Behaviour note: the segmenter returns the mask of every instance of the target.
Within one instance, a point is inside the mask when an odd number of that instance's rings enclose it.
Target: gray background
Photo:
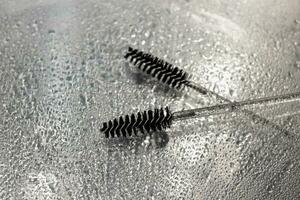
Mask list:
[[[0,0],[0,7],[0,199],[300,199],[300,158],[299,139],[300,125],[300,104],[296,100],[267,106],[258,106],[253,110],[289,131],[288,136],[268,124],[253,120],[240,112],[178,122],[164,133],[132,139],[118,139],[106,140],[99,131],[102,122],[121,115],[145,109],[169,105],[173,111],[212,105],[221,102],[211,96],[204,96],[191,91],[175,92],[140,74],[122,58],[129,45],[154,54],[184,69],[192,75],[192,80],[229,99],[236,101],[300,91],[300,0],[247,0],[241,1],[199,0],[157,1],[84,0],[60,1]]]

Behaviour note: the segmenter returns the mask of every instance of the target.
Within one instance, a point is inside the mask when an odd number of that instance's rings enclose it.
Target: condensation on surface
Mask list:
[[[188,90],[176,92],[141,74],[122,57],[129,46],[149,52],[182,68],[192,75],[193,81],[233,101],[283,94],[300,90],[300,4],[298,0],[280,1],[196,1],[192,0],[164,1],[114,1],[93,0],[7,1],[1,0],[0,5],[0,153],[0,199],[295,199],[300,198],[299,101],[291,101],[287,103],[257,107],[252,110],[288,131],[288,136],[269,124],[255,120],[241,112],[224,114],[204,118],[179,121],[165,132],[129,139],[105,139],[99,130],[102,122],[125,114],[167,105],[174,111],[212,105],[224,102],[212,96],[204,96]]]

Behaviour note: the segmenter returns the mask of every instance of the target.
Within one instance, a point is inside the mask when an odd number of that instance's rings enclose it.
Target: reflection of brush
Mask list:
[[[198,117],[214,115],[223,113],[236,111],[246,106],[267,103],[272,103],[281,102],[285,100],[291,100],[296,98],[300,98],[300,91],[299,93],[295,93],[284,95],[270,97],[231,103],[207,107],[199,108],[188,110],[175,112],[171,113],[168,107],[164,108],[145,111],[134,114],[122,116],[113,120],[109,120],[108,122],[104,122],[100,131],[104,133],[106,138],[112,137],[129,137],[133,134],[137,135],[138,132],[144,133],[148,133],[154,131],[161,131],[167,128],[169,128],[173,121],[177,120],[181,120]]]
[[[181,69],[178,68],[169,63],[150,54],[133,48],[129,47],[127,52],[124,57],[136,66],[142,71],[151,76],[155,78],[161,82],[173,88],[177,89],[181,89],[186,86],[193,89],[202,94],[206,94],[208,93],[214,95],[218,99],[224,101],[228,103],[232,103],[233,102],[221,96],[216,93],[205,88],[201,86],[198,86],[194,83],[188,79],[189,75]],[[245,114],[249,116],[253,119],[269,125],[287,134],[289,132],[278,125],[262,117],[251,111],[243,109],[244,110],[240,110]]]
[[[163,60],[153,56],[151,54],[145,53],[136,49],[130,48],[129,46],[128,51],[124,57],[127,59],[141,70],[147,74],[150,75],[158,80],[163,83],[171,87],[179,90],[186,86],[187,87],[191,88],[203,94],[206,94],[207,92],[204,88],[198,87],[189,80],[188,81],[189,76],[188,73],[187,73],[182,70]]]

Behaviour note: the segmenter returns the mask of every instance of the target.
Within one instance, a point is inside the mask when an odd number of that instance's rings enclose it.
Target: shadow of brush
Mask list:
[[[144,134],[139,136],[130,137],[130,138],[125,137],[113,138],[109,139],[106,143],[109,148],[110,151],[120,150],[125,151],[134,151],[137,155],[139,152],[150,151],[156,149],[164,148],[168,143],[169,141],[169,136],[165,131],[161,131],[159,132],[152,132],[148,134]]]

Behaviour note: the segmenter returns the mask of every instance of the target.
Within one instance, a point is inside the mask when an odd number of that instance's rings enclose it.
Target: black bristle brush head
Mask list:
[[[183,89],[185,85],[186,86],[190,84],[191,83],[187,80],[189,77],[189,75],[181,69],[178,68],[167,62],[152,55],[131,47],[129,47],[127,52],[124,57],[130,62],[136,66],[142,71],[147,74],[150,75],[158,80],[163,83],[166,84],[172,88],[179,90]]]
[[[169,128],[172,122],[172,115],[167,106],[165,108],[150,110],[136,113],[136,114],[127,115],[116,118],[107,122],[104,122],[100,131],[104,133],[106,138],[123,137],[129,137],[133,135],[137,135],[138,132],[147,133],[165,130],[167,128]]]

